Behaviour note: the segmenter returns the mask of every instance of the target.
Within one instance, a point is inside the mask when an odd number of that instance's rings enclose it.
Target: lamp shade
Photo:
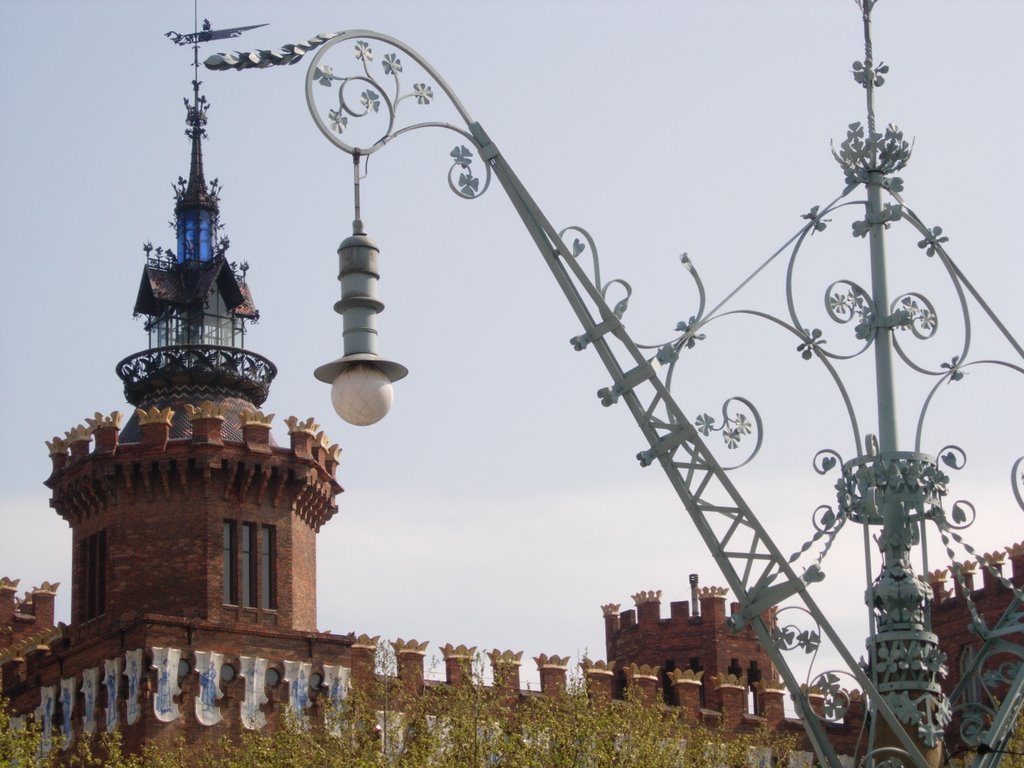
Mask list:
[[[348,423],[358,426],[367,426],[379,421],[389,412],[393,399],[393,385],[387,374],[372,364],[359,364],[346,367],[334,379],[331,393],[332,403],[339,416]]]

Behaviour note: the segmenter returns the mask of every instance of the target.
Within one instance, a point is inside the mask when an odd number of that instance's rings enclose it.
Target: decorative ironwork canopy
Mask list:
[[[534,201],[483,127],[471,116],[441,76],[417,52],[390,36],[363,30],[321,35],[279,49],[216,54],[204,62],[209,69],[248,69],[295,63],[311,53],[305,84],[308,108],[321,133],[354,159],[356,237],[365,237],[360,220],[359,177],[364,159],[409,131],[435,127],[455,134],[457,145],[449,152],[448,185],[456,195],[470,200],[486,192],[495,178],[511,200],[583,329],[570,341],[576,350],[594,348],[612,380],[597,393],[603,405],[623,404],[633,416],[648,445],[636,454],[641,466],[660,464],[741,605],[733,624],[753,627],[790,690],[820,763],[841,768],[822,721],[843,717],[851,686],[863,689],[873,714],[860,756],[870,766],[935,766],[957,701],[963,740],[977,748],[976,766],[997,764],[1024,701],[1024,648],[1005,639],[1024,630],[1023,595],[968,544],[962,532],[973,522],[974,509],[967,501],[948,502],[949,472],[962,468],[967,457],[956,445],[926,451],[922,432],[935,397],[970,371],[996,366],[1024,374],[1024,351],[947,250],[948,235],[908,206],[899,173],[910,160],[912,145],[897,126],[876,127],[875,97],[890,70],[873,55],[870,19],[876,0],[858,0],[864,31],[865,57],[852,65],[853,80],[866,92],[866,122],[852,122],[834,154],[845,181],[837,197],[809,209],[799,230],[722,300],[710,306],[696,265],[684,255],[682,265],[695,284],[699,304],[668,338],[653,344],[635,343],[621,322],[633,295],[628,281],[603,279],[594,239],[581,227],[554,228]],[[751,461],[761,448],[763,421],[752,399],[727,398],[719,415],[686,413],[670,391],[679,360],[705,339],[712,324],[729,316],[770,323],[791,335],[798,355],[825,368],[846,406],[851,438],[846,455],[826,447],[814,457],[818,474],[836,473],[836,502],[815,509],[809,538],[794,554],[783,553],[734,484],[728,471]],[[985,642],[972,671],[979,672],[986,698],[976,703],[960,697],[965,681],[948,697],[942,692],[947,663],[931,630],[926,539],[934,530],[952,560],[976,560],[1014,594],[1012,606],[993,627],[976,614],[973,628]],[[824,318],[853,340],[853,352],[845,352],[796,305],[792,281],[806,246],[848,213],[854,216],[848,235],[868,242],[870,284],[840,276],[824,287]],[[886,230],[897,225],[914,229],[922,257],[942,271],[952,283],[965,330],[955,357],[926,363],[916,343],[935,338],[939,325],[937,308],[921,291],[890,295],[886,259]],[[862,528],[869,614],[868,657],[862,664],[845,645],[811,594],[836,539],[852,523]],[[342,301],[335,307],[345,315],[345,360],[359,354],[359,364],[397,365],[376,356],[376,246],[369,243],[359,270],[342,271]],[[895,368],[900,365],[934,382],[919,409],[910,450],[898,439]],[[786,265],[786,313],[779,314],[739,305],[738,294],[773,262]],[[846,361],[863,355],[873,357],[876,424],[865,430],[840,370]],[[970,332],[978,318],[987,320],[1009,348],[1008,361],[976,358]],[[828,644],[844,668],[813,673],[801,679],[787,652],[814,654]],[[441,95],[457,116],[455,122],[417,117]],[[1024,508],[1022,458],[1013,463],[1014,495]],[[808,689],[824,692],[824,712],[818,715],[810,705]],[[998,652],[1016,659],[994,671],[987,666]],[[349,345],[359,333],[373,337],[372,350]],[[358,328],[350,328],[353,307],[358,309]],[[718,451],[742,458],[724,463]]]

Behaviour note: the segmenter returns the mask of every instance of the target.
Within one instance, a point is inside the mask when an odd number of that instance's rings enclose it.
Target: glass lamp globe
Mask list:
[[[339,416],[348,423],[358,426],[367,426],[380,421],[389,412],[393,399],[393,386],[388,376],[376,366],[368,364],[351,365],[341,371],[333,381],[331,394],[332,404]]]

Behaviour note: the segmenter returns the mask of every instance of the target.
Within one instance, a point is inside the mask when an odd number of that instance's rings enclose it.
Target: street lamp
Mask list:
[[[874,96],[888,70],[873,60],[869,22],[875,0],[858,0],[864,24],[865,58],[853,65],[854,78],[867,92],[867,126],[853,123],[835,155],[847,182],[839,197],[804,214],[805,224],[768,262],[791,248],[786,318],[728,305],[740,289],[709,310],[696,268],[684,255],[682,264],[697,284],[701,306],[670,342],[649,346],[636,344],[621,324],[631,288],[621,279],[602,282],[594,240],[580,227],[555,230],[491,140],[436,71],[411,48],[386,35],[360,30],[319,36],[280,49],[210,56],[205,63],[211,69],[241,69],[294,63],[315,49],[306,77],[306,98],[313,120],[326,138],[353,158],[356,214],[353,235],[340,246],[342,298],[334,307],[344,318],[344,357],[317,369],[316,378],[332,384],[332,400],[343,419],[361,425],[382,419],[391,401],[391,383],[406,375],[406,368],[378,356],[376,341],[378,250],[362,228],[359,198],[360,162],[404,133],[426,127],[452,131],[460,140],[450,153],[449,186],[459,197],[476,198],[496,179],[510,199],[583,329],[571,342],[577,350],[593,348],[613,379],[597,393],[603,405],[625,404],[648,443],[636,456],[642,466],[660,464],[740,604],[732,625],[752,627],[792,695],[818,760],[832,768],[842,768],[822,721],[841,717],[849,698],[841,683],[844,678],[862,688],[871,714],[865,759],[867,767],[897,765],[936,768],[952,708],[941,687],[946,665],[930,626],[930,589],[919,573],[926,572],[925,529],[934,525],[948,550],[970,523],[971,509],[959,501],[946,511],[946,469],[963,466],[962,452],[952,445],[931,455],[921,450],[921,426],[938,387],[962,379],[965,366],[992,362],[968,360],[967,351],[932,371],[913,362],[898,338],[902,332],[927,340],[937,329],[935,308],[918,292],[890,297],[886,271],[885,230],[896,222],[908,223],[921,235],[920,247],[945,268],[967,313],[967,296],[973,297],[1023,361],[1024,352],[947,254],[941,229],[927,226],[904,202],[898,172],[910,158],[910,146],[896,126],[876,129]],[[704,414],[690,421],[669,390],[679,356],[700,342],[709,323],[730,314],[767,320],[795,337],[801,357],[821,363],[831,375],[847,407],[855,454],[849,461],[833,450],[821,450],[814,461],[819,474],[839,471],[836,505],[817,509],[812,538],[793,556],[782,553],[730,479],[729,470],[707,446],[712,435],[721,436],[728,450],[754,443],[748,462],[761,446],[761,419],[752,403],[740,397],[727,399],[720,419]],[[822,331],[802,323],[792,295],[792,265],[808,239],[846,210],[864,211],[851,232],[869,243],[870,288],[842,278],[826,289],[826,312],[830,320],[852,328],[861,349],[848,356],[828,350]],[[808,590],[824,578],[821,563],[847,522],[862,526],[869,616],[868,659],[864,665],[846,647]],[[964,705],[965,741],[988,748],[978,751],[976,766],[995,766],[1024,703],[1024,662],[1003,675],[1009,695],[988,709]],[[918,420],[914,451],[902,450],[896,430],[894,368],[898,361],[937,379]],[[836,364],[870,350],[874,353],[877,431],[863,433]],[[785,654],[791,650],[814,651],[828,641],[845,667],[801,681]],[[979,673],[989,653],[1017,653],[998,640],[1021,629],[1022,613],[1009,610],[996,626],[974,623],[985,644],[973,668]],[[399,113],[433,103],[436,88],[446,96],[462,124],[439,121],[399,123]],[[337,74],[325,56],[350,44],[356,74]],[[362,119],[384,122],[366,143],[350,139]],[[804,631],[778,618],[795,607],[816,625]],[[402,84],[410,60],[426,77],[405,91]],[[813,711],[809,690],[825,694],[824,716]],[[611,305],[611,290],[625,289],[628,298]],[[875,567],[871,531],[875,530],[881,564]],[[1024,596],[1003,578],[1017,605]],[[999,363],[1024,375],[1024,365]],[[592,276],[583,262],[585,254],[593,258]],[[334,99],[324,109],[317,94]],[[483,177],[477,177],[475,161],[482,160]],[[849,197],[860,189],[865,199]]]
[[[393,397],[392,383],[406,376],[409,371],[401,364],[384,359],[377,352],[376,316],[384,307],[377,297],[379,248],[365,233],[358,215],[353,224],[354,233],[342,242],[338,250],[340,264],[339,277],[343,296],[333,307],[343,318],[343,357],[316,368],[314,374],[317,379],[331,385],[331,399],[336,412],[347,422],[357,426],[365,426],[378,422],[389,412]],[[358,191],[358,158],[356,154],[356,187]]]

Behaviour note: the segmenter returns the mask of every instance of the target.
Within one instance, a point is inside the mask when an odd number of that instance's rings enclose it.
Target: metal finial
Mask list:
[[[198,58],[199,43],[214,40],[236,38],[244,32],[267,25],[261,24],[214,30],[209,20],[204,18],[201,29],[198,26],[197,1],[194,5],[194,32],[184,34],[171,31],[164,34],[174,43],[180,46],[189,45],[193,46],[193,62],[194,76],[193,80],[194,104],[198,109],[199,101],[199,87],[201,83],[198,78],[199,63]]]

